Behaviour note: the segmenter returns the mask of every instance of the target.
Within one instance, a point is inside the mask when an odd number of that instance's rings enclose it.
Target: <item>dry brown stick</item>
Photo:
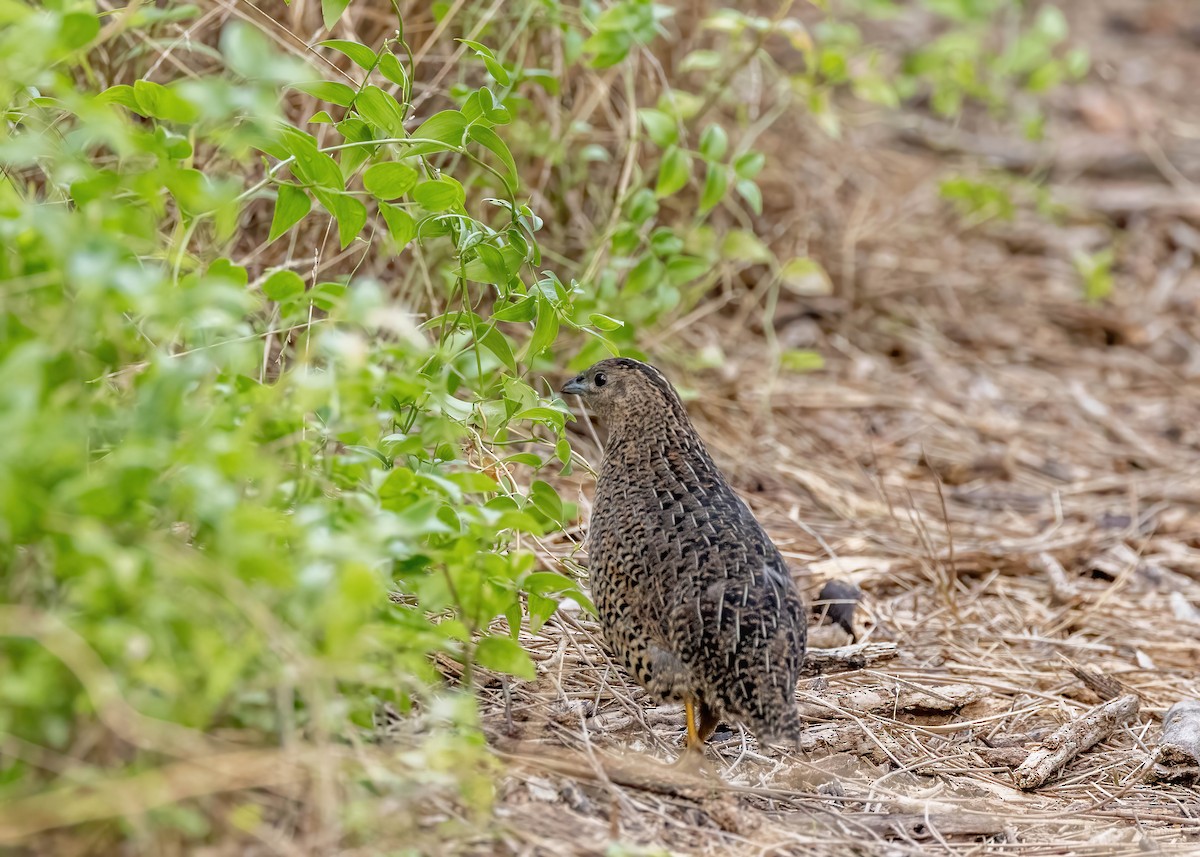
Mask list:
[[[801,669],[801,677],[812,677],[820,674],[841,672],[865,669],[881,662],[892,660],[898,656],[898,647],[896,643],[886,642],[882,643],[867,643],[828,649],[809,649],[806,653]]]
[[[1164,717],[1162,735],[1155,757],[1155,762],[1152,774],[1155,779],[1176,782],[1195,783],[1200,781],[1200,700],[1183,700],[1172,706]]]
[[[806,700],[799,704],[801,717],[827,719],[841,712],[863,713],[897,711],[950,712],[981,699],[986,695],[986,691],[977,685],[965,684],[946,685],[925,689],[902,688],[896,691],[888,687],[858,688],[834,694],[802,694]]]
[[[1128,694],[1094,708],[1083,716],[1065,724],[1057,730],[1014,771],[1014,779],[1017,786],[1023,789],[1038,788],[1073,759],[1110,735],[1113,731],[1136,715],[1139,707],[1138,697],[1133,694]]]
[[[1059,657],[1067,662],[1069,670],[1078,678],[1103,701],[1108,701],[1129,692],[1128,688],[1119,681],[1109,676],[1081,667],[1060,653]]]
[[[938,813],[932,814],[854,813],[845,815],[846,819],[867,828],[878,835],[910,837],[919,840],[935,837],[956,836],[989,836],[1003,832],[1006,819],[999,816]]]

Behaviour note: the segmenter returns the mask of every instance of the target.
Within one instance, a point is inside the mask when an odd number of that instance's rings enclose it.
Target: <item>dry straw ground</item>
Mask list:
[[[833,298],[784,302],[767,317],[764,296],[735,283],[656,339],[650,350],[665,360],[719,346],[729,356],[722,369],[673,376],[696,396],[689,407],[714,453],[812,592],[826,577],[850,578],[866,591],[862,623],[881,658],[862,669],[809,678],[799,690],[812,727],[803,753],[767,759],[738,732],[714,744],[710,775],[697,781],[661,766],[677,755],[683,715],[642,698],[598,648],[595,625],[573,614],[555,618],[531,644],[540,665],[538,682],[484,687],[485,727],[509,767],[499,798],[503,837],[479,845],[520,854],[600,853],[614,836],[631,847],[709,854],[1200,854],[1200,798],[1195,788],[1146,779],[1165,710],[1180,699],[1200,697],[1200,220],[1200,61],[1197,10],[1185,3],[1080,2],[1061,4],[1096,63],[1090,81],[1055,96],[1048,143],[1036,147],[991,129],[948,129],[911,116],[855,127],[838,143],[785,116],[769,134],[768,235],[782,255],[805,248],[829,267],[838,288]],[[1061,225],[1022,215],[1012,222],[966,227],[936,195],[946,169],[1046,170],[1053,195],[1071,208]],[[1058,728],[1115,695],[1133,694],[1113,732],[1034,791],[1017,789],[1012,770]],[[1081,303],[1073,254],[1115,246],[1115,295],[1100,305]],[[789,347],[817,347],[828,359],[827,371],[803,378],[770,372],[770,339]],[[572,540],[545,546],[546,563],[587,561]],[[584,474],[567,490],[586,507],[592,481]],[[596,446],[582,430],[576,446],[598,463]]]

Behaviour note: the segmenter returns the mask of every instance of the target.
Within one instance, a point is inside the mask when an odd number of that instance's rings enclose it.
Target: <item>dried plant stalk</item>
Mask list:
[[[1081,717],[1065,724],[1056,731],[1014,771],[1014,779],[1018,787],[1029,790],[1039,787],[1076,757],[1106,738],[1116,729],[1134,717],[1139,709],[1139,698],[1132,693],[1100,705]]]
[[[826,649],[810,648],[806,653],[800,674],[806,678],[822,674],[865,669],[896,658],[899,653],[898,646],[894,643],[865,643],[861,644]]]
[[[1164,718],[1162,736],[1155,757],[1153,777],[1159,780],[1192,784],[1200,781],[1200,700],[1184,700],[1173,705]]]

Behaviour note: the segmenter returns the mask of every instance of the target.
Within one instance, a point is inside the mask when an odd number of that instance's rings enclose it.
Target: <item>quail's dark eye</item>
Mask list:
[[[607,382],[607,378],[604,372],[599,372],[594,377],[594,383],[596,387],[600,387],[604,386]]]

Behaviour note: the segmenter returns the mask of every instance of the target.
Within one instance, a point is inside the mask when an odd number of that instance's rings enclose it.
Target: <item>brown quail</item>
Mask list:
[[[577,395],[607,427],[608,435],[591,518],[588,546],[592,591],[610,652],[654,697],[685,703],[688,749],[699,750],[721,721],[745,724],[762,743],[796,745],[801,729],[794,693],[806,641],[806,615],[796,588],[777,548],[713,463],[670,382],[654,367],[631,359],[617,358],[599,362],[563,386],[562,393]]]

